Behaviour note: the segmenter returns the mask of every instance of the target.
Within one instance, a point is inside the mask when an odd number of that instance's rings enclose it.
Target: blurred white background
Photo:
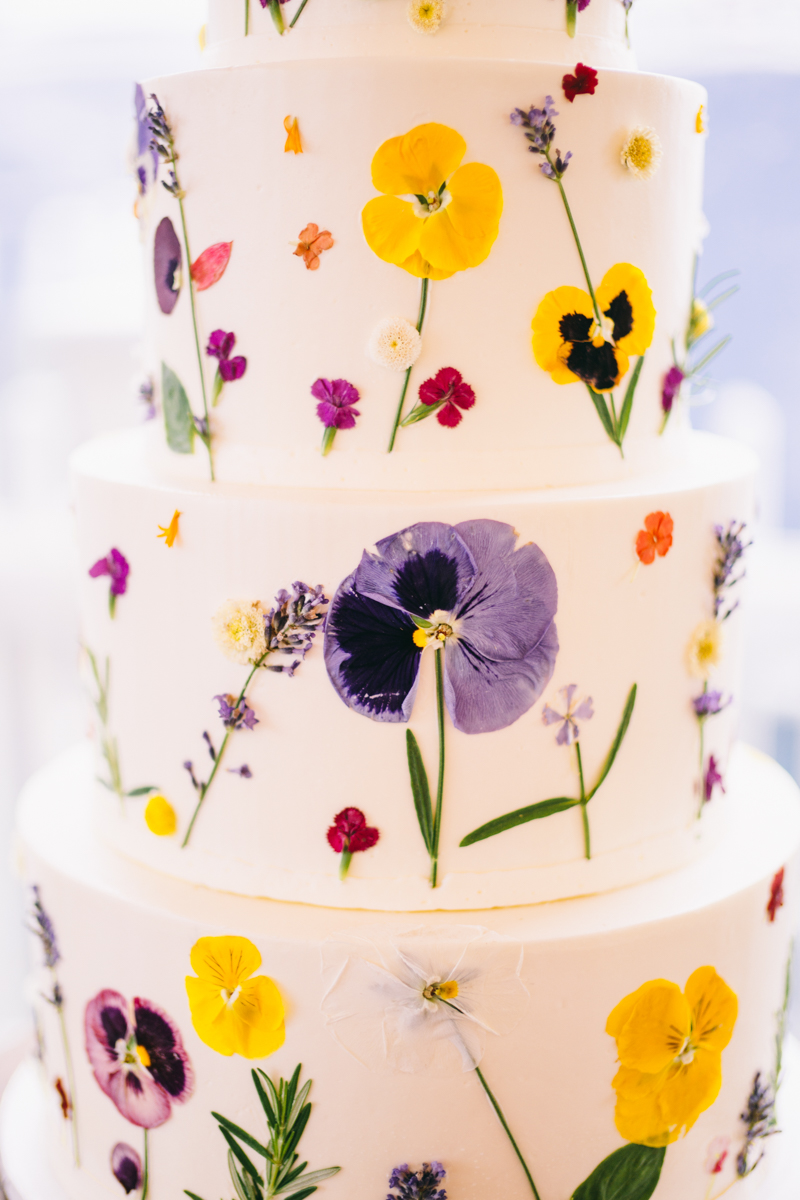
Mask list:
[[[76,672],[77,624],[72,595],[72,559],[67,473],[68,451],[95,432],[134,423],[142,417],[135,393],[142,286],[138,232],[132,213],[134,190],[125,165],[132,117],[132,80],[200,66],[198,32],[204,19],[204,0],[6,0],[0,10],[0,423],[0,1047],[24,1023],[22,907],[12,870],[13,803],[26,776],[84,733],[85,715]],[[711,92],[706,209],[712,230],[700,268],[700,282],[734,266],[741,271],[741,293],[718,312],[720,331],[734,334],[734,342],[716,364],[716,399],[695,414],[696,424],[730,433],[755,447],[762,457],[761,526],[750,563],[749,638],[744,734],[797,774],[800,710],[800,649],[796,629],[800,608],[800,496],[800,410],[795,399],[796,293],[800,264],[800,2],[794,0],[635,0],[630,24],[642,68],[699,77]]]

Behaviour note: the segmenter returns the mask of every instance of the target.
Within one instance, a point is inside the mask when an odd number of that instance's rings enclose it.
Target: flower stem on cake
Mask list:
[[[622,5],[625,13],[625,37],[628,45],[630,48],[629,16],[634,0],[621,0]]]
[[[325,631],[325,662],[331,680],[342,701],[355,712],[380,722],[405,723],[411,718],[424,655],[432,655],[435,675],[439,773],[433,802],[423,758],[415,734],[407,729],[406,744],[412,796],[419,827],[430,861],[430,886],[437,886],[445,775],[445,711],[457,731],[468,734],[486,733],[509,727],[534,705],[552,675],[559,646],[554,622],[558,589],[552,568],[542,551],[531,542],[517,549],[517,534],[509,524],[479,519],[452,526],[439,522],[422,522],[380,540],[373,551],[365,551],[358,568],[341,583],[331,603]]]
[[[348,873],[353,854],[371,849],[378,841],[380,836],[378,829],[367,825],[364,813],[356,807],[349,807],[336,814],[333,825],[328,828],[327,835],[328,843],[335,852],[340,854],[339,878],[344,882]]]
[[[765,1143],[767,1139],[780,1133],[775,1107],[780,1089],[784,1080],[784,1066],[783,1059],[788,1028],[788,1017],[791,988],[792,953],[791,948],[784,975],[784,986],[781,1006],[776,1015],[775,1050],[774,1064],[768,1079],[762,1081],[762,1072],[757,1072],[744,1110],[739,1117],[745,1128],[744,1143],[736,1159],[736,1178],[741,1179],[751,1174],[763,1159],[766,1151]]]
[[[274,608],[266,612],[259,601],[226,601],[217,611],[213,619],[214,634],[219,647],[228,658],[250,668],[239,694],[219,694],[214,697],[225,732],[218,750],[207,731],[202,734],[213,766],[205,782],[197,779],[192,761],[183,762],[198,799],[181,845],[184,849],[188,844],[201,809],[218,772],[232,735],[237,730],[253,730],[259,719],[248,703],[246,693],[257,671],[262,669],[293,676],[309,651],[318,631],[324,625],[328,601],[321,585],[311,587],[299,581],[292,584],[292,591],[281,590],[276,596]],[[236,772],[244,778],[252,778],[252,772],[240,768]],[[289,664],[273,661],[281,656],[293,659]]]
[[[478,266],[487,258],[498,235],[504,199],[499,177],[491,167],[478,163],[463,163],[467,148],[464,139],[456,130],[438,123],[426,123],[383,143],[374,155],[371,168],[373,186],[382,194],[366,203],[362,213],[362,227],[368,245],[379,258],[404,270],[422,280],[416,330],[421,334],[428,304],[429,280],[445,280],[460,271]],[[387,451],[391,452],[394,447],[414,363],[406,371]]]
[[[361,413],[354,406],[359,400],[359,391],[345,379],[330,379],[318,378],[311,388],[311,394],[317,401],[317,415],[325,428],[321,448],[322,455],[327,456],[332,447],[338,429],[348,430],[355,427],[356,419]]]
[[[341,1171],[339,1166],[307,1171],[308,1162],[299,1162],[298,1146],[310,1118],[312,1106],[307,1099],[313,1082],[309,1079],[300,1087],[301,1064],[298,1064],[290,1080],[278,1077],[277,1085],[262,1069],[253,1069],[251,1075],[264,1116],[269,1136],[265,1145],[245,1130],[217,1112],[212,1114],[229,1149],[228,1166],[236,1195],[251,1200],[262,1200],[279,1195],[287,1196],[287,1200],[301,1200],[317,1191],[317,1185]],[[195,1192],[185,1189],[185,1193],[192,1200],[202,1200]],[[248,1151],[255,1152],[257,1157],[254,1162]]]
[[[546,704],[541,717],[545,725],[559,723],[560,727],[556,737],[557,744],[569,747],[574,745],[579,782],[579,794],[577,798],[561,796],[538,802],[493,819],[464,837],[459,844],[465,847],[534,820],[541,819],[580,806],[583,826],[584,855],[587,860],[591,858],[591,842],[588,815],[588,804],[603,784],[612,767],[626,735],[636,702],[637,684],[633,685],[628,694],[622,717],[613,742],[594,785],[587,791],[585,783],[583,761],[580,743],[580,729],[576,720],[590,720],[594,712],[591,696],[575,704],[576,685],[572,684],[561,690],[561,712]]]
[[[425,381],[419,388],[419,402],[400,424],[405,427],[419,422],[435,414],[439,424],[447,428],[454,428],[459,425],[463,418],[463,413],[475,405],[475,393],[471,386],[463,380],[461,373],[453,367],[443,368],[433,377]]]
[[[70,1122],[71,1140],[74,1165],[80,1167],[80,1159],[76,1106],[76,1094],[73,1064],[64,1012],[64,995],[58,978],[57,967],[62,958],[52,919],[42,903],[40,889],[35,884],[32,888],[33,896],[30,930],[38,939],[42,948],[44,965],[50,973],[51,987],[49,994],[43,993],[43,997],[53,1008],[57,1014],[64,1058],[64,1064],[67,1081],[66,1090],[58,1079],[62,1111],[64,1118]]]
[[[155,785],[147,785],[127,791],[123,787],[117,743],[109,728],[109,704],[110,660],[106,657],[102,676],[95,656],[89,647],[83,645],[88,659],[95,687],[95,693],[90,699],[97,715],[100,727],[100,750],[108,770],[108,778],[97,777],[98,782],[118,796],[124,810],[124,802],[127,797],[136,798],[148,795],[158,790]]]
[[[588,6],[591,0],[566,0],[566,26],[567,32],[570,37],[574,38],[576,34],[576,30],[577,14],[584,11]]]

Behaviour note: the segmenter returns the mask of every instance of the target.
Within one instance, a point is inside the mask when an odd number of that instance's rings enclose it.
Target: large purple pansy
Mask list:
[[[532,543],[516,548],[517,535],[510,525],[482,518],[453,526],[437,522],[419,523],[379,542],[374,552],[365,552],[357,569],[342,582],[333,599],[326,625],[325,660],[330,677],[343,702],[361,714],[386,723],[409,720],[418,684],[421,653],[415,616],[442,630],[445,702],[456,729],[472,734],[505,729],[533,706],[552,676],[559,645],[554,621],[557,605],[557,582],[544,552]]]
[[[168,217],[163,217],[156,230],[154,242],[154,275],[156,292],[159,306],[163,314],[171,314],[177,302],[181,283],[182,252],[181,245],[172,222]]]
[[[135,997],[131,1004],[117,991],[104,989],[88,1003],[85,1013],[86,1051],[98,1084],[124,1117],[134,1125],[148,1129],[162,1125],[170,1117],[172,1104],[185,1102],[192,1093],[194,1081],[193,1072],[178,1029],[166,1013],[150,1001]]]

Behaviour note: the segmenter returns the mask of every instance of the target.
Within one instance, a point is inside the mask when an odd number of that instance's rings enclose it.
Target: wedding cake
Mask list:
[[[769,760],[735,745],[754,463],[743,447],[690,430],[686,402],[721,343],[710,330],[729,283],[698,276],[707,97],[696,83],[637,72],[627,33],[632,0],[210,0],[203,71],[138,84],[133,160],[148,291],[143,428],[97,439],[74,456],[74,494],[81,573],[82,666],[92,705],[92,739],[34,779],[21,806],[20,835],[37,965],[34,986],[51,1169],[68,1200],[307,1197],[341,1200],[601,1200],[714,1200],[728,1190],[773,1199],[785,1172],[778,1133],[800,816],[794,784]]]

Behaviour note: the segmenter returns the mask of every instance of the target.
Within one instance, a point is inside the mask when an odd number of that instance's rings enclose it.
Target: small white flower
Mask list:
[[[722,629],[720,623],[715,620],[705,620],[694,629],[687,647],[687,664],[690,675],[698,679],[707,680],[713,668],[719,665],[722,655]]]
[[[401,931],[379,926],[329,937],[322,946],[324,997],[321,1005],[326,1024],[337,1041],[366,1067],[383,1072],[400,1072],[445,1076],[473,1070],[481,1062],[488,1037],[509,1034],[524,1016],[530,996],[520,977],[523,946],[480,926],[427,926]]]
[[[642,179],[651,179],[658,168],[662,155],[662,144],[656,131],[649,127],[638,126],[630,132],[622,148],[620,158],[622,165],[636,177]]]
[[[408,370],[419,358],[422,347],[422,338],[416,327],[403,317],[392,317],[383,319],[374,329],[367,346],[367,355],[377,364],[398,372]]]
[[[444,7],[443,0],[410,0],[407,11],[408,20],[412,27],[419,32],[433,34],[437,32],[442,21],[444,13]]]
[[[265,611],[259,601],[245,601],[227,600],[219,608],[212,619],[214,635],[218,645],[226,657],[241,664],[246,664],[258,660],[267,649],[264,623]]]

